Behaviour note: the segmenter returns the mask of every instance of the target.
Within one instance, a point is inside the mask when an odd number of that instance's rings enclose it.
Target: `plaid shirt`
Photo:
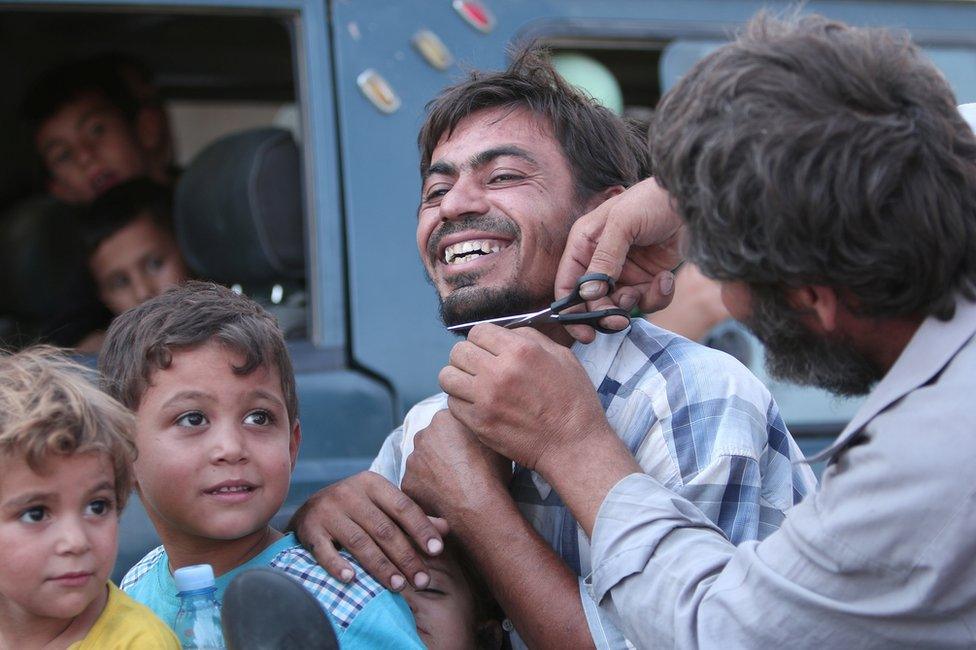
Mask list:
[[[289,533],[251,560],[216,578],[217,597],[220,601],[228,584],[240,571],[260,566],[268,566],[282,571],[298,581],[313,595],[328,614],[344,647],[423,648],[416,634],[413,618],[401,597],[391,593],[361,568],[353,557],[342,550],[342,556],[357,568],[356,577],[348,584],[331,577],[297,541],[293,533]],[[179,602],[165,549],[161,546],[150,552],[127,572],[121,583],[122,590],[154,611],[159,618],[172,627],[179,607]]]
[[[600,335],[589,345],[576,344],[572,349],[595,387],[611,425],[646,472],[699,507],[734,543],[762,539],[778,528],[787,510],[815,488],[815,477],[807,465],[794,463],[803,457],[786,428],[770,393],[749,370],[730,356],[692,342],[639,319],[626,331],[611,335]],[[591,572],[589,540],[551,487],[536,473],[517,466],[510,492],[525,517],[579,577],[581,600],[597,648],[618,648],[630,645],[587,593],[584,580]],[[415,434],[428,425],[436,411],[446,408],[446,395],[440,394],[418,403],[408,414],[402,426],[389,435],[371,469],[399,485]]]

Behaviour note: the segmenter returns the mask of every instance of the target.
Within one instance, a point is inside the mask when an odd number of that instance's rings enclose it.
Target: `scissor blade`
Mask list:
[[[477,325],[491,323],[502,327],[509,328],[519,327],[531,324],[535,322],[543,316],[548,316],[551,310],[547,307],[545,309],[530,313],[487,319],[451,326],[447,327],[448,331],[465,333]]]

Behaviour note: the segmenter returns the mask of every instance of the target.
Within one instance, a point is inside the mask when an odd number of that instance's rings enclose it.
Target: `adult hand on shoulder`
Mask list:
[[[593,436],[609,435],[616,441],[588,375],[570,350],[531,328],[507,329],[486,323],[473,328],[466,340],[455,345],[450,356],[450,364],[439,373],[440,386],[449,394],[449,410],[461,422],[472,430],[486,446],[530,469],[541,469],[537,465],[570,448],[583,448]]]
[[[334,577],[345,582],[352,581],[356,570],[337,552],[336,545],[343,547],[360,562],[363,568],[392,591],[399,591],[406,585],[405,575],[419,588],[428,586],[430,575],[418,546],[430,555],[438,555],[443,549],[443,536],[448,533],[448,526],[443,520],[427,516],[417,504],[382,476],[370,471],[365,471],[318,491],[293,516],[289,528],[295,530],[300,540],[313,554],[320,565]]]
[[[615,291],[608,296],[606,283],[597,281],[586,283],[581,292],[590,311],[618,306],[629,310],[636,305],[645,313],[661,309],[669,304],[674,284],[673,270],[681,263],[681,240],[684,229],[682,221],[672,207],[668,193],[650,177],[609,199],[576,221],[570,232],[556,276],[554,296],[558,299],[572,292],[579,277],[587,273],[603,273],[616,280]],[[572,336],[583,342],[591,342],[595,336],[594,330],[587,326],[576,325],[566,327]],[[621,317],[608,317],[604,323],[608,328],[622,328],[627,324]]]
[[[512,462],[484,446],[466,426],[460,422],[446,409],[435,414],[429,426],[418,433],[414,439],[414,451],[407,457],[405,474],[402,484],[403,490],[427,511],[445,518],[450,523],[455,516],[463,516],[464,512],[477,513],[490,504],[492,499],[508,498],[507,487],[512,475]]]

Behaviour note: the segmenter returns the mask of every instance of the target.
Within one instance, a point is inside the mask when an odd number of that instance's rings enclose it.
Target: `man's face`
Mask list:
[[[746,325],[765,347],[765,366],[769,375],[775,378],[800,384],[816,386],[840,395],[850,396],[866,394],[885,372],[866,357],[849,338],[840,333],[829,336],[815,334],[803,321],[802,317],[778,295],[760,295],[752,291],[742,282],[722,282],[722,300],[731,315]]]
[[[148,154],[138,139],[135,128],[116,107],[98,93],[88,93],[67,104],[54,115],[46,120],[38,131],[35,144],[50,177],[49,190],[54,196],[67,203],[87,204],[112,187],[126,180],[149,173]]]
[[[495,108],[477,112],[462,120],[451,134],[443,136],[432,153],[430,170],[423,182],[417,229],[417,245],[427,272],[440,297],[444,322],[449,325],[539,308],[552,301],[555,272],[572,222],[583,212],[577,204],[574,181],[570,167],[546,120],[524,109]]]
[[[149,213],[144,213],[101,242],[89,258],[89,267],[96,284],[100,299],[116,315],[145,301],[186,280],[187,272],[182,256],[172,234],[158,225]]]

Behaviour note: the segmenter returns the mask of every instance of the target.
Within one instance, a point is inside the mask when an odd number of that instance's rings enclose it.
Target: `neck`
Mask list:
[[[24,610],[0,594],[0,648],[28,648],[57,649],[64,648],[84,638],[100,616],[106,605],[108,597],[107,585],[100,593],[83,611],[73,618],[64,619],[39,616]]]
[[[212,566],[216,578],[249,561],[281,538],[283,534],[268,525],[246,536],[232,540],[227,540],[208,538],[167,531],[157,526],[164,547],[168,555],[171,570],[197,564],[208,564]]]
[[[851,336],[866,357],[885,373],[890,370],[909,343],[924,320],[922,317],[902,317],[898,318],[857,319],[857,324],[852,326]]]

